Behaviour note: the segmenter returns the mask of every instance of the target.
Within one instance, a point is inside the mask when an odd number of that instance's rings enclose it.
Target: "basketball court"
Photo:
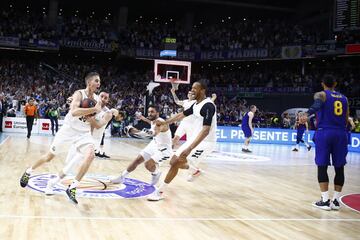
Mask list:
[[[143,166],[135,170],[122,186],[113,186],[107,181],[122,172],[148,141],[123,138],[107,138],[105,142],[105,151],[113,158],[109,160],[95,159],[80,188],[79,201],[78,206],[73,205],[64,194],[63,188],[69,180],[64,180],[58,187],[54,196],[46,196],[42,193],[48,179],[62,168],[66,153],[62,154],[49,163],[34,172],[27,188],[23,189],[19,185],[19,180],[24,170],[47,150],[52,138],[47,136],[34,136],[28,141],[22,134],[1,134],[0,143],[0,164],[3,174],[1,174],[0,236],[5,239],[191,239],[356,239],[360,234],[360,220],[359,209],[352,209],[344,205],[340,211],[324,211],[313,207],[311,203],[320,197],[316,175],[316,168],[313,163],[314,149],[309,152],[304,147],[298,152],[291,152],[291,146],[268,144],[253,144],[253,154],[241,154],[241,144],[231,143],[218,143],[216,151],[199,165],[206,173],[192,182],[188,182],[186,171],[182,171],[173,181],[166,192],[164,200],[157,202],[148,202],[145,197],[153,191],[153,187],[147,184],[150,180],[150,175]],[[350,194],[360,193],[360,153],[349,153],[346,169],[346,183],[342,194],[351,200],[359,196]],[[164,163],[161,169],[165,175],[170,164]],[[333,171],[329,171],[329,178],[333,177]]]

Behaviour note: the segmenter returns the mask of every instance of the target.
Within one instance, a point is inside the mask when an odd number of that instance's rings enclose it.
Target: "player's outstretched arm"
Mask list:
[[[108,124],[108,122],[112,119],[113,115],[113,113],[112,112],[108,112],[104,114],[103,118],[99,121],[98,121],[93,117],[89,118],[88,120],[93,128],[99,129],[100,128]]]
[[[170,118],[165,121],[162,121],[156,120],[156,125],[162,125],[171,124],[175,122],[181,121],[184,117],[185,118],[184,112],[181,112]]]
[[[315,113],[320,110],[322,106],[326,99],[326,95],[324,91],[322,91],[314,94],[314,103],[312,104],[307,112],[308,117],[309,116]]]
[[[213,92],[211,99],[212,102],[216,102],[215,101],[217,97],[218,96],[214,93]]]
[[[136,117],[138,118],[138,119],[143,121],[149,124],[151,124],[151,121],[143,116],[144,115],[140,115]]]
[[[180,101],[175,92],[177,91],[173,88],[171,88],[171,92],[174,99],[174,101],[177,105],[182,106],[183,106],[183,101]]]

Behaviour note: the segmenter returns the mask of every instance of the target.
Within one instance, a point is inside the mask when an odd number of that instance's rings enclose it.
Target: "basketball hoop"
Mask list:
[[[176,83],[176,79],[171,79],[170,82],[172,86],[172,89],[177,90],[178,90],[179,83]]]

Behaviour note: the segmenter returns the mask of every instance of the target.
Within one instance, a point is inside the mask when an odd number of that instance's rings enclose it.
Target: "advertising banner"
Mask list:
[[[296,145],[296,130],[283,129],[261,128],[255,128],[255,132],[251,141],[253,143],[270,144],[275,144]],[[243,143],[245,139],[244,133],[242,132],[241,127],[236,127],[218,126],[217,133],[217,142],[226,142]],[[349,145],[349,151],[360,152],[360,134],[356,133],[351,133],[351,145]],[[314,131],[309,131],[309,134],[305,134],[304,138],[310,145],[315,146],[312,140]]]

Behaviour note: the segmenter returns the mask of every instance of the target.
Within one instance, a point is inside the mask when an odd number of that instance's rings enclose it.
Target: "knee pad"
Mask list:
[[[329,182],[329,180],[327,172],[327,166],[318,166],[318,182],[320,183],[325,182]]]
[[[335,173],[334,184],[336,185],[343,186],[344,184],[345,179],[344,174],[344,167],[342,167],[336,168],[335,166],[335,171],[336,175]]]

